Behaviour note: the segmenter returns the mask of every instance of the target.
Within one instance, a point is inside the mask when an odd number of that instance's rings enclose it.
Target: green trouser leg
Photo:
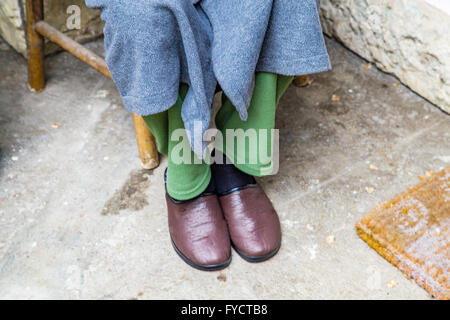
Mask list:
[[[143,117],[153,135],[154,135],[158,145],[158,151],[164,154],[168,155],[168,162],[166,188],[169,195],[176,200],[186,200],[191,199],[201,194],[207,187],[211,178],[210,166],[196,156],[190,146],[184,127],[183,121],[181,115],[181,109],[183,100],[186,95],[188,89],[187,85],[182,84],[177,102],[167,111],[160,113]]]
[[[238,169],[248,174],[256,176],[263,176],[273,172],[272,135],[272,130],[275,126],[275,113],[279,100],[294,78],[293,76],[286,76],[263,72],[258,72],[255,77],[255,86],[251,102],[248,111],[248,117],[246,121],[241,120],[237,111],[228,98],[224,94],[223,99],[223,104],[216,117],[216,122],[217,128],[223,133],[223,144],[215,147],[225,153]],[[235,130],[241,129],[246,133],[239,138],[235,136],[226,135],[228,129]]]
[[[165,155],[168,155],[168,110],[155,114],[144,116],[143,117],[144,120],[155,138],[157,146],[158,152]]]
[[[182,102],[187,92],[188,87],[181,84],[179,97],[175,105],[168,110],[160,113],[143,117],[154,136],[157,142],[159,152],[168,156],[167,189],[170,196],[178,200],[188,200],[201,194],[207,187],[211,178],[210,166],[198,159],[191,149],[186,135],[183,131],[177,136],[178,140],[170,141],[176,129],[184,129],[181,113]],[[269,73],[257,73],[255,81],[255,87],[252,100],[248,110],[249,114],[247,121],[242,121],[234,107],[224,94],[223,105],[216,117],[217,128],[224,133],[224,143],[226,143],[225,129],[256,129],[259,135],[259,129],[273,129],[275,122],[275,111],[279,100],[293,79],[293,77],[277,75]],[[237,163],[236,158],[229,156],[240,170],[253,175],[262,176],[272,165],[259,162],[250,165],[248,152],[250,148],[247,142],[245,149],[245,162],[241,164]],[[271,145],[270,132],[267,144],[269,151]],[[183,158],[191,161],[188,163],[179,163]]]

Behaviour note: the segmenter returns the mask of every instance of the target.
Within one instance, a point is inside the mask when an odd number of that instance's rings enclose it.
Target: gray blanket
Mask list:
[[[107,64],[123,99],[126,108],[139,115],[159,113],[171,107],[177,99],[179,83],[184,82],[190,86],[182,107],[182,117],[195,153],[201,154],[202,144],[197,142],[209,125],[211,105],[217,82],[232,102],[244,121],[247,116],[247,109],[252,95],[255,71],[263,71],[286,75],[299,75],[321,72],[329,69],[330,65],[318,16],[316,0],[85,0],[89,7],[102,9],[102,19],[106,22],[104,31]]]

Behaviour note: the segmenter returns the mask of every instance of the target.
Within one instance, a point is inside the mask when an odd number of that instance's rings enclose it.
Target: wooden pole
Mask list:
[[[106,76],[112,78],[105,61],[100,57],[93,52],[61,32],[46,22],[44,21],[38,21],[35,25],[35,30],[41,35],[53,42],[57,44],[80,60],[86,63]]]
[[[26,28],[27,32],[26,36],[28,56],[28,80],[30,91],[39,92],[43,90],[45,86],[44,56],[44,38],[35,31],[35,23],[43,19],[43,0],[26,0]]]
[[[312,81],[308,76],[309,75],[302,75],[304,76],[299,76],[294,79],[294,85],[298,87],[304,87],[309,85],[313,82]]]
[[[158,153],[154,136],[153,136],[143,118],[133,113],[133,117],[136,134],[137,141],[139,152],[143,167],[146,169],[153,169],[159,165],[159,160]]]

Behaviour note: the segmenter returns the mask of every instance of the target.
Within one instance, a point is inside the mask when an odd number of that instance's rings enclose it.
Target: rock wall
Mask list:
[[[21,11],[21,6],[18,0],[0,0],[0,36],[13,47],[18,51],[23,54],[26,52],[25,33],[23,27],[23,21],[22,16],[25,11]]]
[[[103,27],[103,23],[100,18],[100,11],[90,9],[85,6],[84,0],[44,0],[44,20],[74,39],[80,42],[84,42],[94,39],[102,34]],[[26,56],[25,27],[25,0],[0,0],[0,35],[13,47],[19,52]],[[70,6],[77,6],[80,10],[80,19],[79,28],[72,29],[75,20],[71,18],[76,11],[67,11]],[[46,53],[51,53],[59,49],[57,45],[47,42],[46,49]]]
[[[414,91],[440,107],[450,114],[450,15],[446,12],[431,5],[423,0],[322,0],[320,11],[324,32],[328,35],[336,38],[349,48],[371,62],[384,71],[393,74]]]

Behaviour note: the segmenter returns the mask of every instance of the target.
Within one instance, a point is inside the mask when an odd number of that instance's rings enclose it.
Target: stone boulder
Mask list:
[[[320,11],[324,32],[328,35],[336,38],[350,49],[374,64],[383,71],[393,74],[403,83],[416,92],[444,110],[450,113],[450,16],[446,7],[437,7],[431,4],[435,0],[363,0],[359,1],[345,0],[322,0]]]
[[[103,23],[100,18],[100,11],[90,9],[85,6],[84,0],[44,0],[44,20],[69,36],[79,42],[85,42],[102,35]],[[25,0],[0,0],[0,35],[13,47],[26,57],[25,27],[26,25],[25,16]],[[57,51],[59,49],[57,45],[47,42],[46,49],[47,54]],[[79,13],[80,23],[77,25],[73,15]]]

